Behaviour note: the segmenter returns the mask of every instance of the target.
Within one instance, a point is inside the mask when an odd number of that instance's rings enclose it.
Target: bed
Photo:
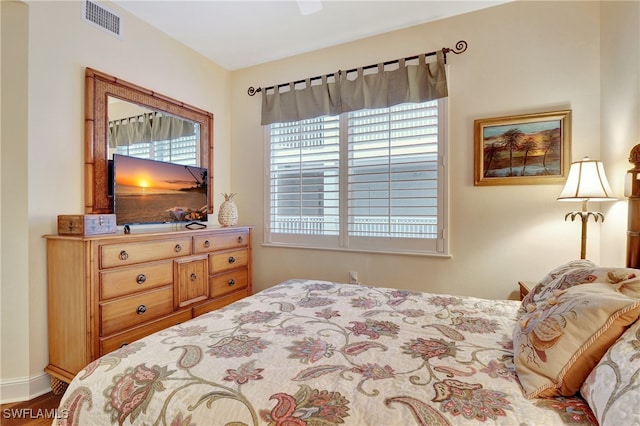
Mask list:
[[[90,363],[73,379],[62,398],[54,424],[63,425],[344,425],[464,425],[468,424],[531,425],[640,425],[640,268],[640,183],[640,145],[636,148],[633,196],[629,199],[628,267],[601,267],[588,260],[575,260],[557,266],[543,277],[521,301],[493,300],[301,279],[288,280],[223,308],[138,340]]]
[[[309,280],[290,280],[218,310],[144,338],[92,362],[73,379],[61,402],[57,424],[103,425],[110,424],[235,425],[274,424],[344,425],[559,424],[638,423],[638,373],[640,357],[640,327],[633,317],[640,315],[640,278],[632,268],[599,268],[589,261],[572,261],[553,270],[522,301],[492,300]],[[575,349],[561,369],[550,378],[532,370],[549,360],[564,341]],[[575,344],[586,319],[607,342],[590,337]],[[612,299],[598,305],[599,318],[588,317],[590,301]],[[566,365],[580,362],[594,365],[566,370]],[[588,348],[597,346],[602,353],[598,359]],[[566,385],[575,395],[562,397]],[[561,317],[564,326],[553,328]],[[521,373],[529,383],[522,384]]]

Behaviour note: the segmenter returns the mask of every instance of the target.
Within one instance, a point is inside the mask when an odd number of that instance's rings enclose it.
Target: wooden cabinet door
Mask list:
[[[197,257],[190,257],[183,259],[175,260],[175,270],[174,277],[175,281],[174,290],[174,299],[177,309],[208,298],[209,294],[208,277],[208,256],[205,255]]]

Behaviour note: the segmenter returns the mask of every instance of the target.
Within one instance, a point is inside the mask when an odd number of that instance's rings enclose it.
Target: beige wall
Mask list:
[[[30,307],[27,279],[28,259],[28,181],[27,159],[28,117],[28,62],[27,58],[28,44],[28,7],[23,3],[3,1],[0,5],[0,50],[1,54],[0,95],[0,194],[0,241],[0,379],[8,384],[0,389],[21,387],[14,384],[29,380],[30,373],[28,360],[30,327],[29,311]],[[20,352],[14,353],[13,348],[20,348]]]
[[[2,262],[1,313],[2,335],[0,383],[1,401],[19,399],[45,391],[50,381],[42,370],[47,364],[46,250],[42,235],[56,232],[57,214],[77,214],[83,212],[84,67],[94,68],[214,113],[215,168],[214,179],[220,189],[229,187],[230,125],[230,73],[112,5],[107,7],[123,16],[124,39],[119,39],[82,21],[80,1],[37,1],[25,3],[2,0],[2,89],[24,82],[25,86],[19,99],[24,101],[25,109],[19,121],[11,120],[5,107],[2,116]],[[24,33],[16,45],[22,51],[24,67],[9,58],[5,47],[5,22],[15,23],[14,28]],[[11,74],[21,76],[16,80],[9,80]],[[10,101],[20,107],[24,102]]]
[[[516,2],[496,7],[234,72],[232,96],[233,188],[243,221],[257,224],[258,243],[262,235],[263,141],[259,118],[260,96],[246,96],[247,86],[265,86],[410,55],[452,45],[463,38],[469,45],[467,53],[449,56],[449,125],[450,259],[426,257],[301,250],[256,246],[254,277],[256,288],[263,288],[292,276],[344,281],[349,271],[358,271],[361,282],[376,285],[394,286],[433,292],[448,292],[492,298],[514,297],[518,280],[537,280],[554,266],[579,256],[580,224],[564,221],[564,214],[581,206],[555,201],[563,185],[474,187],[473,182],[473,120],[481,118],[567,109],[573,110],[573,159],[601,157],[601,73],[613,73],[611,83],[615,85],[617,62],[601,72],[601,11],[599,2]],[[588,257],[600,263],[600,224],[589,224]],[[624,244],[617,243],[607,248],[606,260],[617,265],[624,260]],[[625,218],[612,216],[606,222],[613,235],[624,236]],[[634,140],[622,142],[616,158],[624,159]],[[623,12],[604,21],[607,31],[618,18],[628,21]],[[607,170],[618,175],[624,172],[607,165]],[[614,189],[622,194],[622,187],[615,178]],[[631,42],[623,38],[618,49]],[[637,50],[625,51],[626,55],[637,55]]]
[[[619,178],[627,167],[624,160],[630,148],[638,141],[638,2],[615,3],[581,2],[527,2],[521,1],[231,73],[206,60],[114,7],[125,16],[123,41],[82,23],[79,2],[31,2],[10,7],[2,0],[2,133],[0,165],[2,250],[0,380],[1,400],[27,397],[47,389],[42,369],[47,365],[45,245],[41,235],[54,232],[57,214],[83,212],[83,75],[87,65],[215,113],[215,193],[236,191],[242,224],[256,224],[254,281],[258,290],[293,276],[345,281],[349,270],[358,271],[361,281],[371,284],[500,298],[514,296],[517,279],[535,280],[555,265],[578,256],[580,225],[562,220],[566,212],[579,206],[554,201],[562,186],[473,187],[473,119],[568,108],[573,110],[573,158],[602,157],[615,190],[623,192]],[[247,86],[269,85],[454,45],[458,39],[468,40],[469,51],[449,58],[450,92],[450,259],[268,248],[261,247],[263,214],[263,139],[259,120],[260,96],[247,97]],[[625,202],[607,205],[605,225],[590,223],[588,255],[598,262],[621,265],[624,261]],[[24,31],[18,24],[7,28],[5,22],[20,22],[20,15],[28,23],[28,51],[22,62],[8,62],[4,42],[5,30]],[[29,98],[23,114],[9,123],[4,100],[7,71],[17,77],[15,90]]]

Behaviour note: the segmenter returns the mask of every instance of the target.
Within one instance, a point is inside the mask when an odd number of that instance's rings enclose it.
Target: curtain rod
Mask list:
[[[444,61],[446,65],[446,54],[450,52],[456,54],[461,54],[467,50],[467,41],[461,40],[456,43],[455,48],[441,48],[444,55]],[[247,92],[249,96],[254,96],[258,91],[274,89],[277,86],[272,86],[262,89],[261,87],[255,88],[252,86],[248,88]],[[399,62],[399,59],[388,61],[383,63],[383,65],[391,65]],[[358,70],[358,68],[354,68],[346,71],[338,71],[338,75],[343,72],[348,73],[354,72]],[[407,61],[416,59],[420,56],[415,54],[414,56],[403,58]],[[368,65],[360,68],[367,69],[378,67],[378,63],[373,65]],[[431,56],[436,55],[438,51],[433,51],[425,54],[425,56]],[[325,76],[318,76],[308,79],[311,81],[321,79]],[[294,84],[304,83],[307,79],[294,81]],[[287,86],[291,83],[285,83],[277,85],[278,88]],[[327,74],[326,77],[330,77],[334,75],[333,73],[331,74]]]

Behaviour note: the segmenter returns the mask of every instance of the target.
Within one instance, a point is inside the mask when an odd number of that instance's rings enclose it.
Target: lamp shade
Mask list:
[[[561,201],[605,201],[614,199],[610,186],[606,177],[602,161],[590,160],[587,156],[583,160],[574,162],[571,165],[566,183],[557,199]]]

